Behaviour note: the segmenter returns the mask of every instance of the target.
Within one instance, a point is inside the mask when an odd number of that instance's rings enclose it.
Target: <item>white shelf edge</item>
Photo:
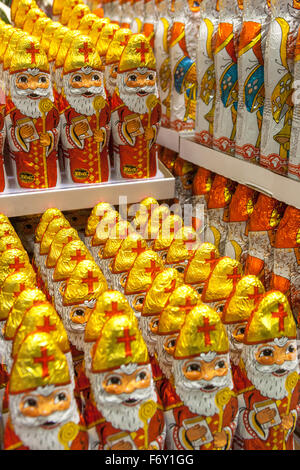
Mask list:
[[[181,132],[180,139],[180,156],[184,159],[218,174],[220,174],[237,182],[251,187],[276,199],[294,207],[300,209],[300,186],[299,182],[284,176],[280,175],[260,166],[225,154],[197,143],[191,137]]]
[[[179,134],[177,131],[163,127],[160,127],[158,134],[157,140],[157,144],[158,144],[169,149],[174,151],[175,152],[179,152]]]
[[[107,202],[113,205],[118,205],[119,201],[119,196],[126,196],[129,204],[139,202],[146,197],[154,197],[159,200],[173,199],[175,194],[175,180],[172,175],[160,161],[159,164],[159,170],[162,176],[154,178],[131,181],[117,181],[109,182],[97,185],[72,186],[41,190],[34,190],[19,192],[4,193],[0,195],[0,211],[9,217],[14,217],[38,214],[43,213],[47,208],[56,207],[62,211],[86,209],[94,207],[98,202],[103,201]]]

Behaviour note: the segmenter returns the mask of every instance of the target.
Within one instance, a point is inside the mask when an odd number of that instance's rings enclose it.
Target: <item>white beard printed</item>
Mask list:
[[[64,446],[58,441],[58,434],[62,426],[68,422],[72,422],[79,424],[80,418],[77,407],[76,401],[73,394],[72,385],[61,387],[48,386],[50,392],[56,390],[68,390],[71,395],[71,402],[68,410],[61,412],[55,412],[46,417],[41,416],[32,418],[24,416],[20,411],[20,405],[23,395],[24,394],[12,395],[9,396],[9,410],[15,433],[18,436],[25,446],[32,450],[64,450]],[[60,423],[60,425],[53,429],[46,429],[42,428],[43,423],[47,422],[51,421]],[[32,392],[33,397],[38,392],[38,389]],[[46,389],[46,386],[41,389]]]
[[[93,87],[76,89],[71,87],[69,82],[72,74],[71,72],[63,77],[63,87],[66,98],[69,104],[75,111],[77,113],[81,115],[91,116],[95,114],[95,110],[93,104],[93,102],[96,96],[102,96],[106,101],[107,99],[106,94],[103,86],[99,87]],[[87,92],[91,92],[94,96],[88,98],[81,95]]]
[[[47,98],[54,102],[53,91],[51,81],[47,89],[40,88],[35,90],[30,89],[28,90],[21,90],[17,88],[16,84],[16,80],[17,74],[12,74],[9,79],[9,85],[11,97],[12,100],[17,109],[24,115],[34,119],[41,117],[41,113],[39,109],[40,98]],[[40,96],[39,100],[34,100],[26,96],[34,92]],[[27,73],[35,74],[29,70],[28,69]]]
[[[269,365],[263,365],[258,363],[255,358],[255,353],[261,344],[256,345],[244,345],[242,353],[242,358],[244,362],[248,378],[259,392],[263,396],[274,399],[282,399],[288,394],[285,385],[288,373],[281,377],[275,376],[272,373],[279,369],[284,369],[290,373],[294,371],[298,372],[299,368],[297,359],[294,361],[287,361],[280,365],[276,364],[268,366]],[[265,346],[270,345],[278,344],[277,337],[274,342],[265,343]],[[284,341],[288,338],[280,338],[281,344],[283,347]],[[296,349],[296,339],[293,343]]]
[[[116,86],[116,84],[117,80],[111,76],[110,72],[111,70],[111,68],[115,67],[115,64],[111,65],[107,65],[105,68],[104,76],[105,78],[105,86],[111,98],[113,96]]]
[[[157,401],[157,397],[152,377],[150,386],[146,389],[141,389],[137,390],[131,394],[124,393],[119,395],[110,394],[105,391],[102,386],[102,382],[107,374],[105,373],[96,374],[92,373],[90,376],[91,386],[97,407],[107,421],[111,423],[114,428],[126,431],[133,432],[144,427],[144,423],[139,419],[139,412],[141,404],[149,400]],[[130,364],[122,367],[115,372],[123,372],[133,373],[138,366],[135,364]],[[130,397],[142,401],[135,406],[131,407],[122,404],[123,400],[128,400]],[[151,374],[151,365],[145,366]]]
[[[139,319],[139,324],[144,340],[146,343],[148,351],[151,356],[154,356],[156,351],[157,339],[157,335],[154,335],[151,331],[149,326],[151,321],[152,317],[147,317],[141,316]]]
[[[128,109],[133,112],[140,114],[144,114],[148,113],[148,109],[146,103],[146,101],[149,95],[152,94],[158,97],[158,89],[156,84],[153,86],[132,88],[125,85],[125,80],[127,73],[117,74],[117,87],[119,91],[120,98]],[[138,96],[137,93],[141,91],[142,90],[148,93],[146,96]]]
[[[220,390],[227,387],[232,390],[233,389],[233,385],[231,373],[231,369],[229,368],[227,375],[222,377],[215,377],[210,381],[203,380],[195,381],[191,381],[186,378],[182,372],[182,368],[186,361],[187,360],[174,360],[173,365],[174,382],[175,384],[176,392],[184,403],[184,405],[188,407],[190,411],[200,416],[212,416],[219,413],[219,409],[215,402],[215,396]],[[208,393],[200,389],[208,385],[213,385],[218,387],[218,389]],[[225,355],[229,364],[229,354]]]
[[[230,359],[234,365],[238,365],[240,360],[240,358],[244,344],[238,342],[233,338],[232,334],[236,327],[236,325],[226,325],[225,324],[229,342],[229,349]]]
[[[167,337],[168,336],[159,336],[157,342],[157,352],[158,362],[161,369],[166,378],[170,379],[172,376],[173,357],[166,352],[164,348],[164,343]]]

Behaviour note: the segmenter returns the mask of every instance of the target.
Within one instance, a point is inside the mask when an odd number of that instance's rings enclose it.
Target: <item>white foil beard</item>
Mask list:
[[[146,101],[149,95],[152,94],[158,97],[158,89],[156,84],[151,87],[139,87],[135,88],[129,87],[125,85],[125,79],[128,73],[117,74],[117,87],[119,91],[120,98],[128,109],[133,112],[140,114],[144,114],[148,113],[148,109],[146,103]],[[137,93],[141,91],[142,90],[148,93],[146,96],[138,96]]]
[[[73,392],[71,385],[64,387],[57,387],[57,390],[64,390],[68,389],[71,395],[71,400],[70,407],[65,412],[55,412],[46,417],[41,416],[32,418],[33,417],[25,417],[20,411],[20,405],[23,394],[13,395],[9,395],[9,410],[15,433],[18,436],[25,446],[32,450],[64,450],[64,446],[58,441],[58,433],[63,425],[69,422],[73,422],[79,424],[80,418]],[[60,425],[53,429],[46,430],[41,427],[41,425],[48,421],[60,422]],[[56,387],[50,387],[51,389],[56,390]],[[38,392],[34,391],[33,395]]]
[[[144,423],[140,420],[139,415],[140,406],[147,401],[150,400],[157,402],[157,397],[152,377],[150,386],[146,389],[137,390],[131,394],[124,393],[119,395],[109,394],[102,388],[102,383],[107,373],[96,374],[92,373],[90,376],[91,386],[97,407],[107,421],[111,423],[114,428],[131,432],[137,431],[139,429],[144,427]],[[142,401],[135,406],[130,407],[121,404],[124,400],[128,400],[130,397]],[[125,372],[127,365],[123,368],[119,368],[116,372]],[[152,374],[150,365],[147,365],[148,370]]]
[[[298,361],[287,361],[281,365],[274,365],[270,366],[266,365],[262,365],[257,362],[255,358],[255,353],[261,345],[244,345],[242,356],[247,373],[247,377],[261,394],[263,396],[274,399],[283,399],[287,394],[285,383],[288,375],[284,375],[283,377],[274,376],[272,372],[274,372],[279,369],[285,369],[290,372],[299,371]],[[265,343],[265,346],[277,344],[273,342]],[[295,349],[296,347],[296,340],[295,342]]]
[[[229,341],[229,351],[230,359],[234,365],[238,365],[240,360],[240,358],[243,348],[243,343],[240,343],[235,340],[232,335],[233,332],[236,327],[236,325],[225,325]]]
[[[188,407],[190,411],[200,416],[212,416],[219,413],[220,411],[215,402],[215,395],[221,390],[227,387],[232,390],[233,389],[233,385],[231,373],[231,369],[229,368],[227,375],[223,377],[216,377],[210,381],[203,380],[195,381],[191,381],[186,378],[181,370],[186,361],[187,360],[174,360],[173,365],[174,382],[176,388],[176,392],[184,403],[184,405]],[[199,389],[210,384],[217,386],[218,390],[208,393]],[[229,361],[229,355],[226,355]]]
[[[157,352],[158,362],[161,369],[168,380],[172,377],[173,357],[168,354],[165,350],[164,347],[164,343],[167,337],[168,336],[159,336],[157,342]]]
[[[9,84],[11,98],[14,104],[19,111],[24,115],[34,119],[41,117],[41,113],[39,107],[40,99],[47,98],[54,102],[53,92],[52,88],[51,81],[47,89],[40,88],[36,90],[21,90],[17,88],[16,83],[16,74],[10,75]],[[34,92],[34,93],[41,95],[39,100],[34,100],[26,96]]]
[[[95,110],[93,104],[94,99],[98,96],[102,96],[106,102],[107,98],[103,86],[99,87],[93,87],[76,89],[71,87],[69,82],[71,74],[66,74],[63,78],[63,87],[65,94],[67,100],[70,106],[74,109],[76,113],[87,116],[91,116],[95,114]],[[89,98],[81,95],[88,92],[90,92],[96,95]]]
[[[116,86],[116,84],[117,80],[112,77],[110,73],[112,68],[115,67],[115,64],[111,65],[107,65],[105,68],[104,74],[105,80],[105,86],[111,98],[113,96]]]
[[[72,345],[76,347],[79,351],[83,351],[84,345],[84,340],[85,328],[86,324],[77,324],[73,323],[70,319],[70,313],[73,307],[74,306],[62,306],[61,313],[61,317],[65,328],[67,332],[68,338]],[[79,309],[82,305],[78,305]]]
[[[154,356],[156,351],[157,339],[157,335],[154,335],[151,331],[149,326],[152,318],[150,317],[145,317],[141,316],[139,319],[139,324],[143,337],[143,338],[146,343],[148,351],[151,356]]]

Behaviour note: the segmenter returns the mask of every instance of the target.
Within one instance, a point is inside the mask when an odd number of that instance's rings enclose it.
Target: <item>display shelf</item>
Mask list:
[[[300,183],[287,177],[280,175],[260,166],[222,153],[204,146],[195,142],[191,133],[187,134],[183,132],[180,135],[180,149],[179,153],[182,158],[197,165],[205,168],[239,183],[251,187],[280,201],[300,209]]]
[[[163,127],[160,127],[158,134],[157,140],[157,144],[158,144],[169,149],[179,153],[179,134],[177,131]]]
[[[175,179],[160,161],[158,175],[154,178],[131,181],[127,180],[114,180],[113,175],[111,181],[106,183],[89,185],[77,185],[69,186],[64,183],[64,174],[62,174],[62,183],[57,187],[52,189],[36,190],[21,190],[13,187],[13,178],[9,176],[8,187],[8,191],[0,195],[0,211],[9,217],[15,217],[43,213],[47,208],[56,207],[63,211],[66,210],[77,210],[91,208],[101,201],[107,202],[113,205],[118,205],[122,196],[127,198],[127,203],[135,203],[140,201],[144,198],[150,196],[154,197],[159,200],[168,199],[173,199],[175,192]]]

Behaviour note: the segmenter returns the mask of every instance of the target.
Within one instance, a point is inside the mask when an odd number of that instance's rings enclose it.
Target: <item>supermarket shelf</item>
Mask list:
[[[163,127],[160,127],[157,139],[157,144],[158,144],[169,149],[179,153],[179,134],[177,131]]]
[[[203,146],[194,141],[190,134],[180,133],[180,156],[184,159],[214,172],[229,178],[241,184],[244,184],[287,204],[300,209],[300,183],[284,176],[275,173],[267,169],[249,162],[224,154],[221,152]]]
[[[5,213],[9,217],[14,217],[37,214],[44,212],[47,208],[56,207],[63,211],[70,210],[77,210],[91,208],[101,201],[107,202],[113,205],[118,205],[120,196],[127,197],[127,203],[135,203],[140,201],[144,198],[150,196],[154,197],[159,200],[166,199],[173,199],[175,192],[175,179],[160,161],[158,175],[154,178],[131,181],[127,180],[118,181],[114,179],[113,174],[111,181],[106,183],[89,185],[74,185],[72,186],[64,184],[64,175],[62,175],[62,184],[56,188],[40,190],[20,190],[13,187],[13,181],[11,177],[9,178],[8,191],[0,195],[0,212]]]

